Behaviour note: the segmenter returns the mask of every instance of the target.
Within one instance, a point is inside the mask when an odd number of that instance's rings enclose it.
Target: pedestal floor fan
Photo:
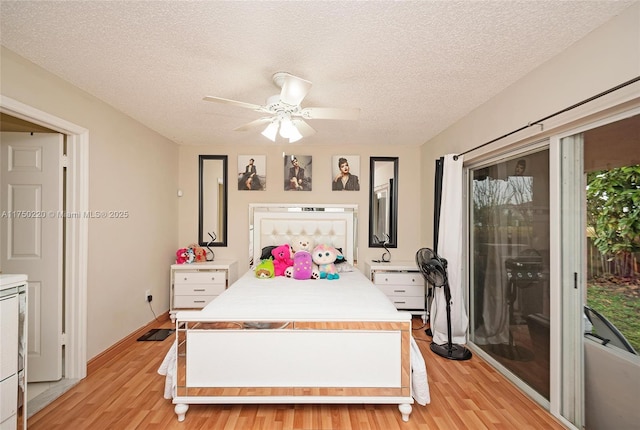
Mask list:
[[[431,284],[436,288],[442,287],[446,302],[447,332],[448,342],[442,345],[432,342],[430,346],[431,351],[445,358],[453,360],[469,360],[472,356],[472,352],[462,345],[453,344],[452,340],[451,307],[451,293],[447,275],[447,261],[439,256],[432,250],[428,248],[420,248],[416,254],[416,263],[426,281]]]

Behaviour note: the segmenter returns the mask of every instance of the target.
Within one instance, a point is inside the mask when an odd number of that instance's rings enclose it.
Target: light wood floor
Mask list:
[[[468,362],[447,360],[432,353],[420,319],[414,319],[414,335],[425,359],[432,402],[425,406],[414,404],[409,423],[402,422],[397,405],[191,405],[183,423],[178,422],[171,401],[163,398],[164,378],[156,372],[175,335],[171,335],[166,341],[136,342],[134,337],[123,342],[108,355],[92,360],[89,366],[89,375],[72,389],[29,419],[28,426],[31,430],[76,429],[205,429],[209,430],[222,429],[335,429],[339,430],[364,429],[392,430],[397,429],[565,429],[551,415],[522,393],[475,354]],[[169,320],[154,326],[171,328]]]

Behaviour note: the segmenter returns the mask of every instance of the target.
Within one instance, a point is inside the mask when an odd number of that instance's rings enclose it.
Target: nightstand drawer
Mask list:
[[[237,280],[237,262],[233,260],[218,260],[213,262],[206,262],[187,264],[171,264],[170,279],[170,318],[174,323],[179,309],[200,309],[225,291],[227,287]]]
[[[389,296],[389,300],[390,299],[397,309],[401,309],[405,310],[410,309],[418,309],[423,310],[425,307],[425,301],[424,296],[420,297],[395,296]]]
[[[218,296],[209,296],[205,295],[201,296],[185,296],[175,295],[173,305],[174,303],[174,308],[202,308],[211,301]]]
[[[225,291],[226,286],[224,283],[220,284],[186,284],[176,283],[174,287],[174,293],[177,297],[177,295],[218,295]]]
[[[377,285],[415,285],[424,286],[424,280],[421,274],[416,272],[378,272],[374,274],[374,283]]]
[[[425,294],[425,290],[424,285],[386,285],[379,284],[375,285],[387,296],[397,296],[410,297],[415,296],[423,298]]]
[[[226,271],[195,271],[191,272],[185,271],[181,271],[175,275],[175,286],[185,284],[220,284],[224,285],[226,282]]]
[[[365,262],[365,273],[368,275],[375,287],[385,294],[390,301],[397,309],[402,310],[409,311],[413,314],[421,314],[424,322],[428,317],[426,302],[426,292],[427,288],[424,278],[413,261],[409,260],[405,261],[396,261],[389,263],[385,263]]]

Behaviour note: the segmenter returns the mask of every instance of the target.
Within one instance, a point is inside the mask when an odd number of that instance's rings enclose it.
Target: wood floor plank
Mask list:
[[[94,365],[89,375],[61,397],[30,418],[27,425],[33,430],[79,429],[202,430],[262,429],[266,430],[329,429],[351,430],[476,429],[564,429],[565,427],[477,356],[467,361],[447,360],[432,353],[429,348],[429,340],[419,319],[415,319],[413,334],[424,357],[429,378],[431,403],[425,406],[414,404],[409,422],[403,422],[397,405],[300,404],[296,405],[267,404],[253,405],[191,405],[184,422],[178,423],[172,402],[163,398],[165,380],[157,371],[176,334],[163,341],[136,342],[135,338],[118,346],[117,354],[100,356],[100,366]],[[167,321],[156,326],[160,328],[170,328],[171,324]]]

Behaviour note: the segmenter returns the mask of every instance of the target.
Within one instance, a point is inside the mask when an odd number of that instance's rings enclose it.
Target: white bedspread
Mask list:
[[[282,277],[266,279],[257,279],[252,271],[248,272],[202,310],[197,312],[208,319],[226,321],[314,321],[374,321],[378,320],[391,321],[406,321],[411,319],[409,312],[399,312],[386,296],[378,289],[360,272],[356,271],[341,273],[339,280],[298,280]],[[430,403],[429,387],[425,363],[415,339],[411,337],[412,394],[416,402],[421,405]],[[176,354],[177,346],[174,342],[157,372],[166,377],[164,398],[171,399],[176,391]],[[176,319],[180,320],[182,312],[178,312]],[[191,315],[194,311],[184,311]]]
[[[386,295],[377,288],[359,271],[340,273],[340,280],[299,280],[283,277],[277,277],[266,279],[257,279],[252,271],[247,272],[231,286],[202,310],[203,314],[225,319],[233,318],[243,320],[290,320],[329,319],[342,321],[349,320],[358,320],[395,319],[399,321],[410,320],[411,314],[403,312],[398,312]]]

